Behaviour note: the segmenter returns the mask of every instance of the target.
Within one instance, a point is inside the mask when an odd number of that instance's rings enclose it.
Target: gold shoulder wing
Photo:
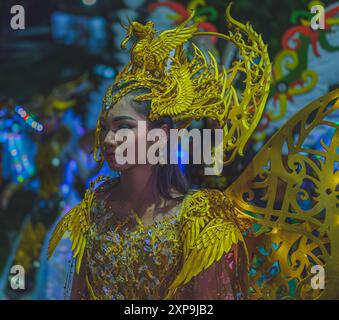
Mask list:
[[[83,200],[77,206],[72,209],[60,220],[55,229],[53,233],[49,242],[48,253],[48,257],[50,258],[55,250],[60,241],[66,232],[70,233],[69,237],[72,243],[73,258],[76,258],[76,270],[79,274],[82,259],[83,257],[86,245],[90,222],[90,212],[92,205],[95,193],[94,188],[95,183],[103,178],[101,175],[97,180],[90,183],[90,188],[86,190]]]
[[[253,298],[276,299],[290,298],[307,299],[315,299],[320,298],[339,299],[339,157],[339,121],[334,119],[339,119],[339,90],[337,89],[309,104],[288,121],[266,144],[234,183],[225,191],[225,195],[234,201],[236,209],[256,220],[254,237],[248,245],[252,263],[250,277],[251,290],[250,294]],[[324,290],[312,284],[313,278],[317,273],[313,267],[323,268],[325,276]],[[309,136],[318,134],[319,146],[314,150],[309,147]]]
[[[206,190],[208,189],[195,192],[187,196],[183,203],[181,215],[180,240],[183,246],[183,263],[180,271],[169,288],[167,298],[173,297],[177,289],[187,283],[194,277],[214,263],[220,260],[222,256],[230,251],[233,245],[244,241],[241,230],[245,228],[246,223],[241,221],[234,210],[232,204],[223,193],[217,190]]]

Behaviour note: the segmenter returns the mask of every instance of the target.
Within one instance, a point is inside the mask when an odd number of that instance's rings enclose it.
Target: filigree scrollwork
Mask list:
[[[336,90],[313,102],[298,113],[289,121],[272,137],[238,179],[225,193],[234,200],[239,211],[256,219],[258,224],[254,226],[254,243],[250,244],[253,261],[251,271],[252,297],[272,299],[293,298],[309,299],[322,298],[339,298],[339,172],[338,168],[339,160],[339,122],[328,121],[327,117],[339,112],[339,90]],[[332,133],[330,140],[325,142],[321,140],[319,150],[310,149],[307,145],[307,138],[310,132],[320,126],[327,126]],[[314,265],[324,266],[326,271],[326,284],[324,292],[310,288],[310,268]]]

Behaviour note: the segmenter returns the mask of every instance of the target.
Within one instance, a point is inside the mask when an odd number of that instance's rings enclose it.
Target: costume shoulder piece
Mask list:
[[[171,285],[168,292],[167,299],[173,298],[178,288],[184,285],[201,272],[206,269],[219,260],[232,249],[232,246],[244,241],[242,234],[245,229],[249,226],[249,219],[242,215],[237,213],[232,202],[228,200],[224,194],[217,190],[213,190],[204,189],[195,192],[187,196],[184,201],[182,207],[180,229],[180,240],[183,246],[183,261],[181,269]]]
[[[89,187],[86,191],[83,199],[77,206],[72,209],[60,220],[55,229],[51,237],[49,244],[48,250],[48,254],[49,258],[51,257],[61,239],[66,232],[70,232],[70,238],[72,245],[73,256],[76,260],[76,270],[79,274],[82,259],[83,257],[86,245],[90,222],[90,211],[93,203],[95,192],[94,187],[96,183],[103,180],[107,180],[108,178],[103,176],[99,176],[96,180],[91,182]]]

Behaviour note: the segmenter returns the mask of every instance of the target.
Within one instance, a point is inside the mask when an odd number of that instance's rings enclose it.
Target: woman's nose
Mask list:
[[[117,145],[117,143],[115,139],[115,133],[110,130],[107,134],[104,140],[104,145],[106,149],[115,149]]]

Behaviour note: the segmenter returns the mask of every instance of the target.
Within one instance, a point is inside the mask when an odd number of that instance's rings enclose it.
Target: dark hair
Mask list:
[[[167,163],[163,165],[156,164],[156,173],[157,187],[160,194],[165,198],[170,199],[172,198],[171,193],[172,189],[180,194],[185,195],[189,190],[189,184],[185,175],[181,171],[177,164],[170,164],[168,160]],[[151,91],[146,88],[139,88],[131,91],[124,96],[129,99],[130,105],[136,109],[140,113],[147,117],[148,117],[150,112],[151,106],[151,101],[135,101],[135,98],[143,94],[149,93]],[[154,121],[149,121],[149,128],[159,128],[164,124],[168,125],[170,129],[174,128],[174,124],[173,120],[169,117],[162,117]],[[112,96],[120,90],[117,86],[113,86],[112,91]],[[167,155],[170,156],[170,145],[171,144],[167,143]]]

